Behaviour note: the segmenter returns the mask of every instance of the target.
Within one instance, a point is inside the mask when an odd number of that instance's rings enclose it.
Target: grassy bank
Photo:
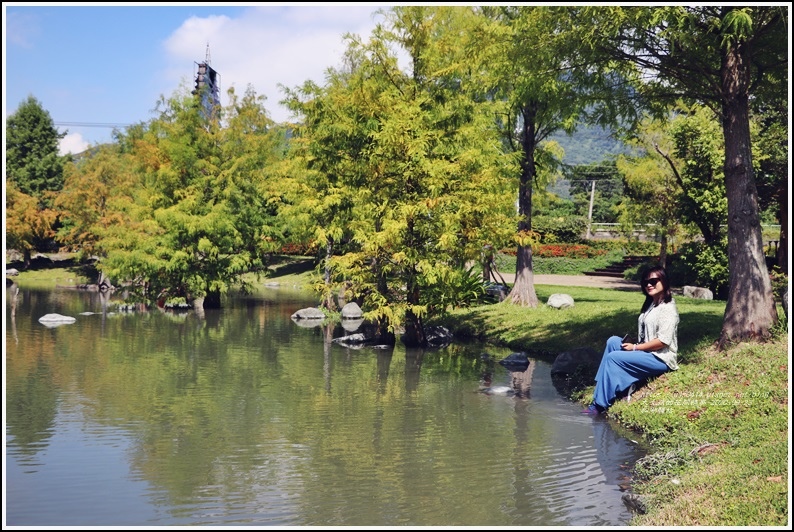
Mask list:
[[[676,297],[681,319],[679,327],[680,370],[660,376],[634,394],[631,401],[618,401],[608,412],[608,417],[646,436],[657,451],[636,464],[632,489],[638,495],[645,512],[637,514],[631,525],[642,526],[785,526],[789,524],[789,420],[788,332],[778,330],[774,340],[765,344],[743,343],[721,353],[711,346],[719,335],[726,303]],[[559,311],[542,304],[536,309],[517,308],[505,303],[455,311],[443,322],[458,334],[523,351],[555,353],[574,347],[589,346],[600,352],[608,335],[635,331],[642,295],[601,289],[537,285],[536,290],[542,303],[550,294],[563,292],[573,296],[575,307]],[[592,396],[593,387],[575,389],[571,398],[586,404]]]

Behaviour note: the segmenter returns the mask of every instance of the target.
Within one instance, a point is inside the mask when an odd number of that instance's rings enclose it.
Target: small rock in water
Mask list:
[[[51,313],[43,316],[37,320],[41,323],[72,323],[76,321],[76,318],[70,316],[66,316],[55,313]]]
[[[486,394],[491,395],[514,395],[515,391],[512,387],[508,386],[494,386],[492,387],[486,388],[480,391]]]
[[[43,315],[38,321],[43,325],[49,328],[53,328],[68,324],[74,323],[76,320],[76,318],[70,316],[66,316],[55,313]]]

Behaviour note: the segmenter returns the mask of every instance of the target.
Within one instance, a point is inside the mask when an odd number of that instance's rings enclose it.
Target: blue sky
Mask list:
[[[223,105],[226,101],[226,90],[233,85],[239,95],[250,84],[258,94],[266,96],[265,108],[278,123],[289,119],[288,111],[277,103],[284,97],[277,85],[293,88],[310,79],[322,85],[326,68],[338,66],[345,46],[341,36],[348,31],[366,39],[381,17],[373,15],[383,5],[364,3],[302,4],[255,3],[235,4],[194,3],[190,4],[147,3],[68,5],[25,2],[3,3],[3,105],[6,118],[30,95],[35,97],[60,129],[69,131],[60,148],[76,154],[91,145],[110,141],[112,128],[96,124],[130,124],[148,120],[156,116],[152,112],[161,96],[170,97],[183,86],[192,87],[197,62],[205,60],[208,44],[211,66],[219,73]]]

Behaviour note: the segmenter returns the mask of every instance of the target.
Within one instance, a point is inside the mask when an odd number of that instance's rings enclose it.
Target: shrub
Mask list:
[[[723,238],[719,243],[708,245],[702,242],[691,242],[681,246],[678,253],[669,257],[668,273],[676,279],[678,285],[691,284],[708,288],[713,292],[716,299],[727,299],[728,275],[727,239]]]
[[[660,243],[653,241],[630,240],[623,238],[618,239],[598,240],[588,241],[588,245],[597,249],[601,249],[609,251],[622,251],[625,255],[646,256],[658,256],[660,253]]]
[[[587,226],[587,218],[580,216],[564,216],[556,217],[539,215],[532,218],[532,226],[533,230],[541,234],[541,241],[545,243],[566,242],[580,242]]]
[[[421,296],[423,304],[433,305],[432,312],[444,314],[449,308],[463,308],[485,302],[485,288],[479,266],[473,265],[466,269],[459,268],[446,271],[441,273],[442,279],[438,282],[422,286]]]

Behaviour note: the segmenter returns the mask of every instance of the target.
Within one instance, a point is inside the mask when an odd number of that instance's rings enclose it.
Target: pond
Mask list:
[[[553,385],[548,361],[532,359],[527,372],[511,372],[497,362],[512,352],[486,345],[455,343],[437,350],[352,348],[329,341],[348,332],[337,327],[301,327],[290,318],[296,310],[316,304],[307,294],[286,288],[263,288],[254,295],[231,297],[220,310],[197,313],[116,308],[98,293],[63,289],[47,290],[21,287],[12,313],[10,290],[6,296],[5,342],[6,524],[12,526],[145,526],[625,526],[633,515],[620,498],[627,487],[630,466],[649,451],[642,441],[601,418],[586,416]],[[38,319],[51,312],[76,318],[73,323],[45,327]],[[481,392],[484,385],[519,388],[519,395],[491,395]]]

